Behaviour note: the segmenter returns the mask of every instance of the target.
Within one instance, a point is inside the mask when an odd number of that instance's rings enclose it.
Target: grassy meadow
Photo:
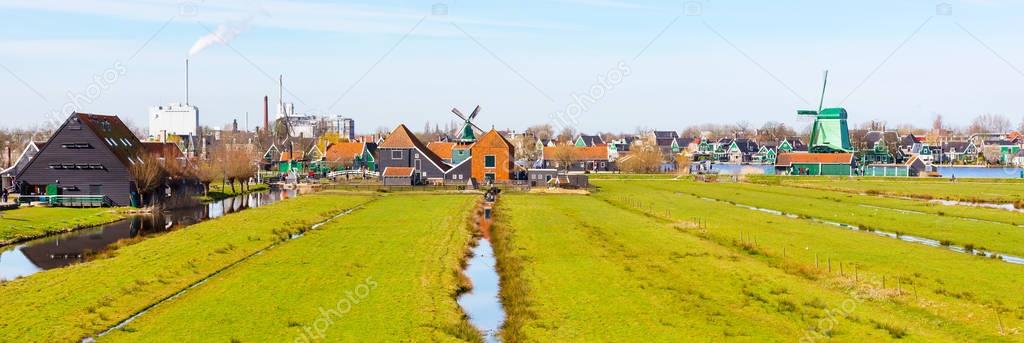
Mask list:
[[[911,338],[918,341],[955,341],[998,337],[994,324],[979,319],[960,321],[941,316],[949,310],[930,312],[923,306],[913,306],[909,295],[898,295],[894,285],[876,284],[870,274],[884,271],[866,266],[858,281],[808,265],[799,254],[787,260],[772,259],[726,237],[710,234],[690,223],[673,221],[642,211],[612,199],[658,193],[626,182],[603,182],[619,190],[602,190],[599,196],[504,196],[496,213],[495,246],[502,274],[502,299],[510,315],[502,336],[507,342],[546,341],[676,341],[681,337],[698,337],[702,340],[795,341],[802,339],[861,342]],[[1009,267],[962,256],[960,263],[988,263],[997,268]],[[923,303],[942,296],[933,294],[918,297]],[[693,208],[695,215],[709,209]]]
[[[1004,210],[933,204],[921,196],[906,198],[896,192],[929,192],[929,187],[941,188],[943,180],[903,180],[753,177],[750,183],[703,183],[682,177],[630,175],[595,176],[591,195],[502,193],[495,208],[491,239],[501,280],[501,300],[507,315],[501,334],[504,342],[677,341],[834,342],[1024,342],[1024,297],[1019,293],[1024,266],[829,225],[822,219],[1024,256],[1024,214]],[[0,341],[69,342],[92,336],[144,310],[148,312],[97,340],[115,342],[332,342],[395,341],[480,342],[483,337],[468,323],[455,298],[471,285],[461,272],[474,239],[470,219],[481,196],[440,192],[363,193],[324,191],[241,212],[154,237],[125,243],[86,262],[0,284]],[[970,180],[949,185],[967,193],[968,186],[986,187],[985,196],[1013,198],[1024,183]],[[781,211],[785,216],[744,208],[740,204]],[[891,188],[893,193],[860,191],[872,187]],[[336,218],[315,230],[306,229],[329,218]]]
[[[134,243],[106,253],[89,262],[44,272],[0,284],[0,341],[61,342],[77,341],[98,333],[124,319],[214,273],[314,224],[370,200],[372,196],[323,193],[296,198],[230,215]]]
[[[0,246],[23,240],[72,230],[82,227],[94,226],[113,222],[125,218],[117,209],[103,208],[87,208],[81,209],[71,208],[24,207],[12,210],[0,211]]]
[[[889,178],[812,177],[803,177],[797,178],[768,176],[756,178],[756,182],[761,182],[814,189],[829,190],[866,194],[876,194],[923,199],[939,199],[969,202],[998,203],[1015,203],[1024,201],[1024,180],[1014,179],[958,179],[954,182],[949,179]]]
[[[883,198],[825,191],[809,192],[803,189],[794,189],[785,187],[744,184],[714,184],[693,182],[681,187],[673,183],[647,184],[651,187],[746,205],[775,210],[797,215],[848,224],[858,227],[923,237],[962,246],[970,245],[978,249],[990,249],[1001,253],[1024,257],[1024,229],[1016,225],[1024,222],[1024,214],[1004,210],[936,205],[931,206],[919,201]],[[945,211],[956,212],[965,217],[947,215]],[[1000,222],[983,222],[987,219],[997,220]],[[922,206],[913,206],[909,204],[915,202]]]
[[[194,342],[349,341],[477,341],[480,335],[464,321],[454,295],[461,286],[460,265],[473,233],[468,217],[479,197],[460,195],[389,195],[364,208],[261,255],[220,275],[186,294],[156,308],[125,327],[99,340],[115,342]]]
[[[689,182],[638,181],[629,183],[601,182],[597,197],[621,207],[684,226],[700,221],[702,229],[686,231],[760,260],[764,265],[814,282],[826,289],[853,289],[870,295],[873,302],[895,304],[924,318],[930,318],[937,327],[956,328],[965,334],[958,340],[977,341],[1024,341],[1021,330],[1024,325],[1024,297],[1017,295],[1022,271],[1022,266],[849,230],[798,218],[791,218],[739,208],[724,202],[711,202],[688,194],[692,189],[706,185]],[[836,207],[835,212],[843,212],[849,207]],[[908,330],[908,337],[923,338]],[[722,189],[719,194],[731,193]]]

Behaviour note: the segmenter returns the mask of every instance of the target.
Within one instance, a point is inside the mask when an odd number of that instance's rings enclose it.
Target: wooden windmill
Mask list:
[[[476,141],[478,134],[482,134],[485,130],[480,129],[473,121],[479,113],[482,108],[478,105],[468,117],[463,114],[459,109],[453,107],[452,112],[461,119],[462,119],[464,123],[460,130],[457,132],[455,140],[464,143],[471,143]]]

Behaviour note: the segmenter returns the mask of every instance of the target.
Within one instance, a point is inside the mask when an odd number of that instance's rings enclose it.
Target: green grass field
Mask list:
[[[221,275],[185,295],[159,307],[100,341],[127,342],[223,342],[322,341],[455,341],[476,340],[480,336],[463,320],[454,295],[459,286],[460,262],[472,237],[468,216],[477,198],[463,195],[390,195],[302,237],[265,253]]]
[[[77,341],[100,332],[152,304],[296,232],[371,199],[363,195],[319,194],[301,197],[219,218],[121,247],[93,261],[40,273],[0,285],[0,341],[31,341],[48,342]]]
[[[935,205],[930,207],[924,202],[882,198],[819,190],[810,192],[804,189],[795,189],[786,187],[743,184],[713,184],[693,182],[681,183],[648,183],[647,186],[768,209],[879,230],[928,238],[963,246],[969,244],[980,249],[991,249],[1001,253],[1024,257],[1024,229],[1015,225],[1024,222],[1024,214],[1002,210]],[[1001,222],[982,222],[978,219],[993,219]],[[955,212],[968,218],[952,216]],[[913,202],[922,205],[914,207]]]
[[[856,193],[879,194],[926,199],[940,199],[971,202],[1004,203],[1013,203],[1024,200],[1024,181],[1016,179],[959,179],[955,182],[945,179],[891,178],[846,178],[824,177],[759,177],[753,180],[760,182],[816,189],[831,190]]]
[[[838,341],[878,341],[905,337],[917,341],[954,341],[996,337],[995,329],[977,319],[960,323],[911,304],[911,297],[894,295],[896,291],[871,282],[866,270],[859,282],[799,263],[798,255],[788,262],[772,260],[742,248],[725,238],[704,233],[685,225],[614,205],[608,200],[627,194],[604,190],[608,197],[507,195],[501,200],[495,237],[499,260],[512,261],[502,272],[511,273],[511,281],[503,279],[503,298],[511,316],[503,334],[507,342],[534,341],[677,341],[686,337],[697,337],[701,340],[796,341],[806,337]],[[604,182],[629,189],[631,183]],[[656,192],[633,188],[639,194]],[[976,261],[965,257],[963,263]]]
[[[760,177],[749,183],[701,183],[687,179],[629,176],[591,181],[598,188],[590,195],[505,193],[499,199],[491,238],[501,278],[501,299],[508,316],[501,334],[504,342],[650,341],[847,342],[903,341],[1024,342],[1024,296],[1020,295],[1024,266],[828,225],[815,218],[942,240],[1024,257],[1024,215],[1004,210],[943,205],[824,187],[825,179],[807,179],[824,185],[816,189]],[[234,214],[139,241],[126,242],[88,262],[0,284],[0,341],[76,341],[96,334],[183,290],[189,291],[160,305],[98,341],[130,342],[403,341],[478,342],[482,339],[466,320],[455,299],[469,285],[460,272],[474,233],[469,220],[480,195],[421,192],[384,194],[325,191]],[[358,205],[355,211],[290,241],[285,238]],[[850,180],[902,187],[924,187],[924,181]],[[790,217],[742,208],[738,203],[795,214]],[[991,182],[1013,188],[1016,182]],[[975,179],[962,184],[988,185]]]
[[[862,280],[871,277],[873,287],[884,295],[879,301],[901,304],[919,313],[921,317],[944,322],[942,326],[974,331],[964,336],[975,341],[1022,341],[1021,328],[1024,323],[1024,297],[1017,295],[1022,266],[958,253],[822,224],[749,210],[740,210],[727,203],[706,201],[683,192],[693,183],[656,181],[630,183],[602,182],[597,196],[622,207],[629,208],[658,218],[688,225],[696,218],[708,227],[698,233],[720,245],[729,246],[757,257],[765,264],[793,275],[804,275],[830,287],[849,284],[852,268]],[[886,286],[879,290],[881,277],[886,277]],[[825,276],[817,275],[825,270]]]
[[[125,218],[117,209],[103,208],[89,208],[81,209],[69,208],[25,207],[0,212],[0,246],[9,244],[13,242],[58,233],[70,231],[79,228],[99,225],[113,222]]]

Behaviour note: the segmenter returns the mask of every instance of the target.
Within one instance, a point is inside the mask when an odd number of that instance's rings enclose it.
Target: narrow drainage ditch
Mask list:
[[[457,299],[458,303],[468,317],[471,324],[483,334],[485,342],[491,343],[500,342],[499,332],[506,315],[499,296],[500,286],[500,278],[496,268],[496,259],[490,241],[494,212],[494,203],[497,199],[498,189],[491,189],[485,196],[485,200],[480,206],[481,213],[477,225],[482,235],[472,250],[472,255],[463,271],[464,275],[469,278],[471,285],[470,290],[460,295]]]
[[[133,315],[96,335],[82,339],[81,343],[95,343],[96,339],[104,336],[116,330],[123,328],[132,322],[154,309],[181,296],[202,285],[226,271],[264,253],[292,240],[303,237],[306,232],[318,229],[324,225],[350,214],[366,205],[368,201],[349,209],[345,210],[334,216],[321,222],[311,225],[307,231],[289,235],[287,239],[276,242],[266,247],[248,255],[224,267],[197,281],[169,296],[159,300],[155,303],[148,306]]]
[[[718,199],[705,197],[694,194],[688,194],[706,201],[725,203],[731,204],[738,207],[770,214],[796,219],[806,219],[814,222],[838,227],[855,231],[866,232],[881,236],[938,248],[945,248],[950,251],[993,258],[1012,264],[1024,265],[1024,258],[981,249],[973,249],[969,250],[964,247],[955,245],[943,245],[940,241],[932,239],[897,233],[875,230],[865,230],[853,225],[831,221],[813,217],[791,214],[776,210],[763,208],[720,200]]]

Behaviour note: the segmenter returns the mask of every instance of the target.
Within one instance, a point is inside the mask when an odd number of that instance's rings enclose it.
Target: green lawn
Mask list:
[[[79,228],[109,223],[125,218],[117,209],[105,208],[87,208],[83,209],[71,208],[23,207],[14,210],[0,211],[0,245],[6,245],[13,242],[43,236],[50,234],[69,231]]]
[[[473,234],[467,220],[477,197],[461,195],[389,195],[350,215],[246,262],[182,296],[157,308],[101,340],[119,342],[270,342],[341,341],[356,342],[379,341],[477,341],[480,335],[464,321],[455,299],[461,260]]]
[[[839,277],[806,267],[779,268],[776,263],[725,241],[699,232],[685,225],[653,217],[602,201],[627,195],[605,191],[608,197],[503,195],[496,213],[495,247],[503,273],[502,298],[511,316],[502,333],[507,342],[533,341],[548,342],[577,341],[685,341],[689,338],[701,341],[739,340],[756,342],[797,341],[807,336],[819,339],[850,342],[877,341],[905,337],[915,341],[953,341],[994,339],[994,330],[986,325],[967,325],[936,316],[871,283]],[[625,182],[601,182],[642,194],[657,193]],[[975,261],[965,256],[963,262]]]
[[[640,182],[632,183],[600,182],[601,189],[596,196],[619,206],[688,226],[696,217],[708,228],[691,233],[758,257],[764,264],[792,275],[805,275],[830,288],[849,285],[851,269],[855,270],[862,285],[864,279],[873,278],[874,294],[882,294],[878,301],[901,305],[921,318],[930,318],[936,326],[928,329],[953,328],[963,331],[967,341],[1024,341],[1021,330],[1024,325],[1024,297],[1019,294],[1023,266],[958,253],[798,219],[777,216],[750,210],[740,210],[727,203],[706,201],[662,186],[668,182]],[[878,289],[883,275],[887,281],[885,289]],[[681,190],[690,183],[672,183]],[[830,264],[832,269],[823,277],[816,274],[828,270]],[[920,337],[912,333],[910,337]]]
[[[942,241],[961,246],[970,244],[977,248],[991,249],[997,252],[1024,257],[1024,229],[1004,222],[1024,223],[1024,215],[1004,210],[965,208],[944,208],[906,205],[914,201],[881,198],[841,193],[830,193],[826,191],[810,191],[785,187],[745,184],[717,184],[690,182],[663,182],[646,184],[652,187],[779,211],[895,233],[900,233]],[[955,217],[951,215],[938,215],[942,211],[959,212],[963,215],[970,217],[967,213],[973,211],[980,217],[994,213],[1005,223],[992,222],[982,222],[968,218]],[[908,212],[900,207],[922,212]]]
[[[952,182],[948,179],[892,178],[845,178],[823,177],[764,177],[753,179],[758,182],[762,182],[795,186],[816,189],[834,190],[846,192],[876,194],[880,194],[927,199],[941,199],[972,202],[1005,203],[1012,203],[1024,200],[1024,182],[1017,179],[962,179]]]
[[[264,207],[229,215],[122,247],[94,261],[39,273],[28,277],[0,284],[0,341],[75,341],[96,334],[154,303],[216,272],[309,226],[369,200],[371,196],[324,193],[295,198]]]

